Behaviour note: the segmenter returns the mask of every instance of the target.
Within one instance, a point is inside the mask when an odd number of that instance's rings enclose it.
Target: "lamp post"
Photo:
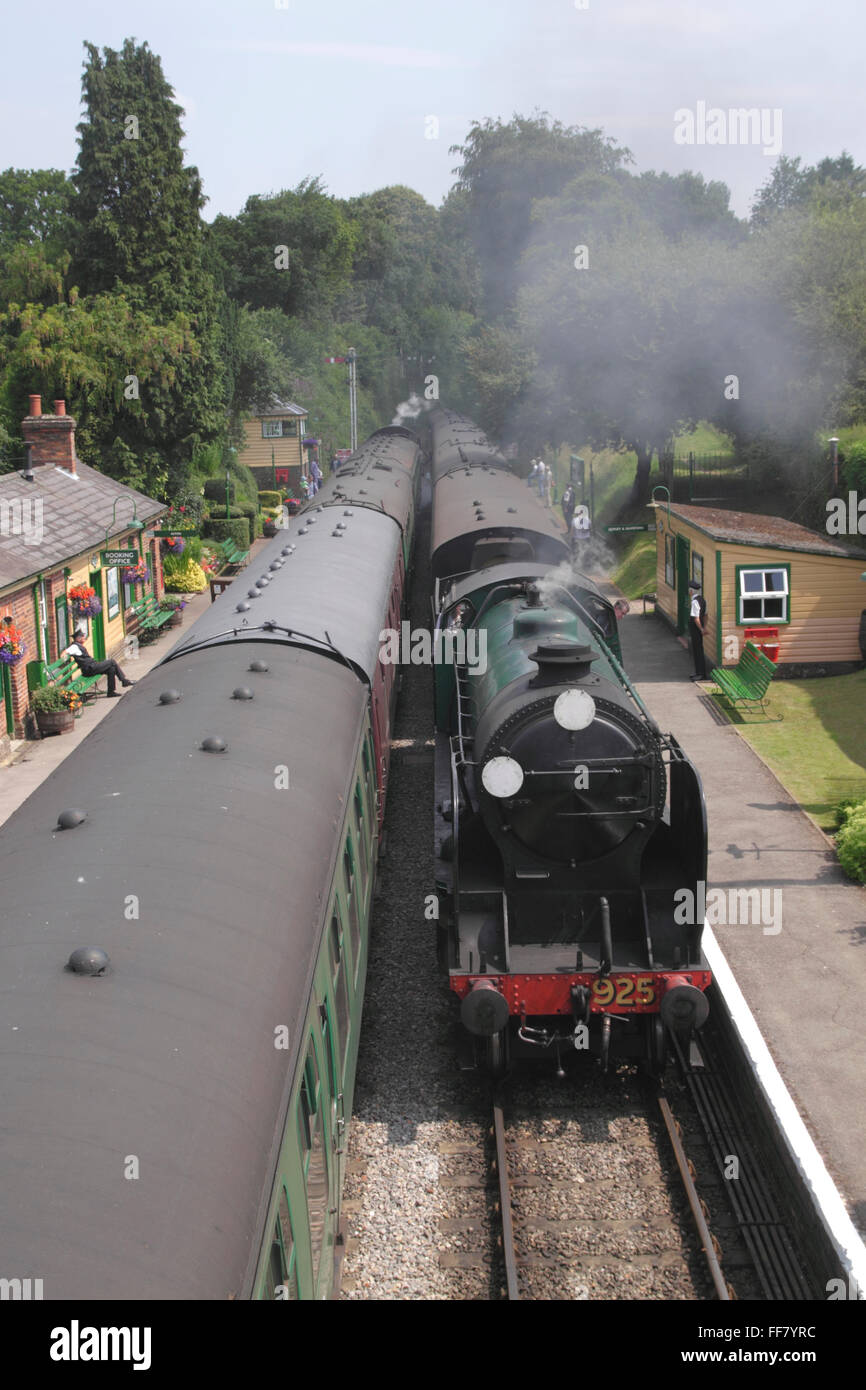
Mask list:
[[[833,477],[833,482],[834,494],[838,492],[838,450],[839,438],[834,436],[830,438],[829,442],[832,447]]]

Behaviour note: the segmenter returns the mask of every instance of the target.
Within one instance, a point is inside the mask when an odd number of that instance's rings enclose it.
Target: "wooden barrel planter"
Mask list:
[[[167,624],[168,628],[175,628],[181,626],[183,621],[182,610],[178,609],[173,611],[172,615]]]
[[[73,710],[46,711],[36,711],[36,719],[40,734],[44,735],[56,733],[71,732],[74,726],[75,716]]]

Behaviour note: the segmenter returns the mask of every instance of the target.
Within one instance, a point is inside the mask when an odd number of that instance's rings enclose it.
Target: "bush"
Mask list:
[[[53,684],[35,689],[30,696],[30,704],[34,712],[59,712],[69,710],[76,712],[81,706],[81,699],[75,691]]]
[[[207,587],[207,579],[199,563],[185,556],[177,562],[178,569],[168,574],[164,571],[165,587],[167,591],[176,593],[201,592]]]
[[[845,873],[857,882],[866,883],[866,800],[846,808],[844,822],[836,838],[836,845],[839,861]]]
[[[211,503],[209,517],[204,520],[219,520],[236,519],[249,514],[243,505],[233,504],[228,508],[228,516],[226,516],[226,509],[224,503],[221,504]]]
[[[240,549],[246,551],[250,546],[250,529],[249,522],[246,517],[233,519],[227,521],[211,519],[206,522],[204,527],[205,535],[219,544],[228,538]]]
[[[213,478],[205,480],[203,492],[206,500],[220,502],[225,506],[226,494],[225,478]],[[229,501],[234,504],[236,489],[233,480],[229,487]]]
[[[270,509],[277,509],[281,507],[282,500],[280,491],[266,490],[260,490],[258,493],[258,498],[261,510],[266,511]]]
[[[859,493],[866,494],[866,441],[858,440],[845,450],[845,460],[841,467],[842,473],[846,487]]]
[[[256,479],[248,465],[238,462],[236,457],[232,454],[228,468],[229,474],[234,483],[237,501],[241,503],[247,502],[257,506],[258,500]]]

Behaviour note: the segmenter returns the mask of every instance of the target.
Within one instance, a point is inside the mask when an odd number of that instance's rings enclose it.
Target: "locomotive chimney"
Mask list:
[[[528,655],[538,666],[538,673],[528,682],[531,688],[548,685],[572,684],[590,675],[592,662],[598,659],[599,654],[592,648],[569,639],[553,635],[544,642],[540,642],[536,650]]]

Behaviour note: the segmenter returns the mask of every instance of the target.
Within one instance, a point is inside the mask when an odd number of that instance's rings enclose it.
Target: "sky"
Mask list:
[[[392,184],[408,184],[437,206],[451,186],[457,158],[448,148],[463,141],[473,121],[544,111],[568,125],[598,128],[633,152],[635,171],[691,169],[729,184],[734,211],[744,217],[780,152],[808,163],[846,150],[866,165],[866,130],[862,70],[866,24],[865,0],[496,0],[150,0],[43,0],[36,6],[6,7],[3,24],[6,58],[0,96],[0,167],[73,169],[85,41],[118,50],[127,36],[149,43],[184,109],[185,151],[203,178],[207,218],[239,212],[249,194],[275,192],[316,174],[336,196],[348,197]],[[742,108],[762,112],[764,135],[748,123],[733,130],[729,111]]]

